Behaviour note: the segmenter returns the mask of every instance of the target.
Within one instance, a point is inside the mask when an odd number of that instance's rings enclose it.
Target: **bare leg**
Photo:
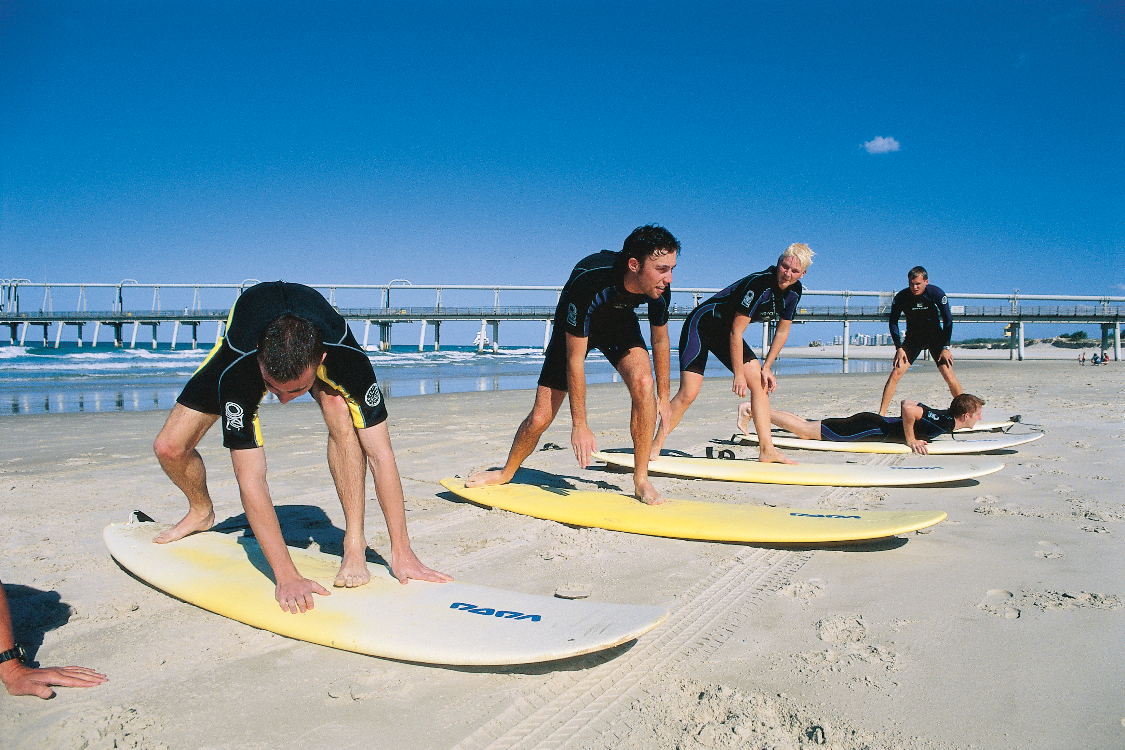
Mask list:
[[[761,374],[761,366],[757,359],[744,364],[747,383],[750,389],[752,416],[759,443],[759,462],[772,463],[796,464],[797,462],[784,456],[773,444],[769,417],[770,413],[769,395],[762,383]]]
[[[771,410],[771,423],[794,434],[800,438],[810,440],[821,440],[821,422],[807,420],[789,412],[777,410]]]
[[[901,363],[897,362],[892,369],[884,388],[879,409],[877,413],[881,416],[885,416],[888,408],[894,396],[899,381],[910,367],[910,363],[903,359]]]
[[[939,363],[937,366],[939,372],[942,376],[947,384],[953,397],[960,395],[963,391],[961,386],[954,372],[951,364],[945,363]]]
[[[504,484],[512,480],[516,471],[527,457],[534,451],[540,438],[553,421],[567,392],[540,385],[537,389],[533,409],[518,428],[506,462],[503,469],[477,472],[471,475],[466,482],[466,487],[477,487]]]
[[[650,460],[657,459],[668,435],[679,424],[687,410],[697,397],[700,391],[703,379],[702,374],[686,371],[680,372],[679,389],[670,402],[671,410],[671,423],[667,427],[667,435],[657,429],[650,453]],[[657,426],[659,427],[659,416]]]
[[[636,498],[649,505],[663,504],[664,499],[652,485],[648,475],[648,457],[651,452],[656,421],[656,404],[651,362],[646,350],[638,347],[629,350],[616,366],[631,395],[631,410],[630,429],[634,447],[634,493]]]
[[[318,380],[310,392],[319,405],[329,433],[327,448],[327,460],[345,517],[345,529],[342,563],[334,582],[335,587],[355,587],[369,583],[371,576],[366,564],[367,545],[364,532],[366,457],[351,419],[350,408],[343,396]]]
[[[210,529],[215,519],[213,505],[207,486],[205,465],[196,447],[207,431],[217,421],[218,416],[199,412],[177,403],[173,408],[164,426],[154,442],[153,449],[164,472],[185,495],[189,503],[188,512],[182,520],[173,527],[154,537],[155,543],[165,543],[175,541],[195,532]]]

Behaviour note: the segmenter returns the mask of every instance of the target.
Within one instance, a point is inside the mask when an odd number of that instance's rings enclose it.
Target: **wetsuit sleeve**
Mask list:
[[[648,317],[650,325],[656,327],[660,327],[666,325],[669,319],[670,309],[671,289],[667,288],[661,296],[656,299],[648,301]]]
[[[793,321],[803,290],[799,282],[798,282],[784,292],[785,300],[783,308],[780,313],[779,319]]]
[[[223,373],[219,388],[223,445],[230,450],[258,448],[264,446],[258,416],[258,407],[266,391],[255,356],[245,356]]]
[[[935,303],[939,310],[941,322],[941,338],[940,343],[942,348],[946,348],[950,345],[952,337],[952,327],[953,323],[947,295],[939,289],[940,296],[936,295]]]
[[[892,304],[888,319],[889,325],[889,332],[894,345],[897,349],[902,347],[902,343],[899,325],[899,320],[903,312],[902,297],[901,292],[895,296]]]

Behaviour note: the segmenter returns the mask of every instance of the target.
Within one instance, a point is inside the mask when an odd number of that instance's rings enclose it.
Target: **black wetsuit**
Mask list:
[[[886,417],[870,412],[862,412],[846,418],[829,418],[821,421],[821,436],[823,440],[841,442],[862,441],[885,442],[905,442],[905,434],[902,417]],[[914,434],[917,439],[929,441],[941,435],[954,432],[955,420],[947,410],[933,409],[923,404],[918,404],[924,415],[914,423]]]
[[[278,281],[261,283],[244,290],[231,309],[225,333],[190,379],[177,400],[180,404],[197,411],[221,416],[224,446],[230,449],[257,448],[263,445],[257,412],[259,404],[267,391],[256,356],[260,338],[265,328],[275,319],[285,314],[292,314],[309,321],[320,331],[327,355],[317,371],[317,378],[343,394],[349,403],[353,423],[358,428],[375,426],[387,418],[386,406],[369,359],[359,346],[345,321],[320,293],[307,286]]]
[[[784,291],[777,285],[777,266],[771,267],[743,278],[701,303],[690,313],[681,330],[679,345],[680,370],[704,374],[709,352],[713,353],[729,370],[733,369],[730,352],[730,336],[735,318],[739,314],[749,316],[752,322],[764,321],[793,320],[803,288],[799,280]],[[757,358],[750,346],[743,340],[743,362],[750,362]]]
[[[936,362],[941,355],[942,350],[950,345],[952,334],[952,319],[947,297],[939,287],[929,284],[921,294],[915,297],[908,287],[895,295],[889,315],[889,329],[894,345],[905,350],[909,362],[913,363],[922,349],[928,349]],[[906,333],[905,342],[901,339],[898,321],[903,314],[906,319]]]
[[[642,294],[628,292],[623,284],[629,258],[621,252],[602,251],[584,258],[577,264],[562,291],[553,322],[553,329],[538,384],[558,390],[567,391],[567,368],[566,333],[587,339],[587,350],[598,348],[615,367],[629,349],[638,347],[647,349],[635,310],[642,303],[648,302],[648,320],[653,327],[665,326],[668,321],[671,293],[670,287],[655,299]]]

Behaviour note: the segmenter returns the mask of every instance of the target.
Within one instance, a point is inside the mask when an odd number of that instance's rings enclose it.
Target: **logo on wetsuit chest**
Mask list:
[[[377,383],[374,383],[368,390],[365,395],[365,403],[370,407],[376,407],[381,403],[382,399],[381,391]]]
[[[542,619],[540,615],[526,614],[519,612],[507,610],[498,610],[494,608],[484,607],[478,607],[474,604],[455,602],[449,608],[468,612],[474,614],[489,616],[505,619],[524,620],[529,620],[533,622],[538,622]]]
[[[240,405],[234,402],[227,402],[224,407],[226,419],[226,426],[228,430],[239,430],[243,429],[243,425],[244,410]]]
[[[568,325],[575,326],[577,321],[577,310],[575,304],[571,303],[568,307],[567,320]]]
[[[755,295],[753,291],[749,291],[744,297],[742,301],[741,306],[745,308],[751,308]]]

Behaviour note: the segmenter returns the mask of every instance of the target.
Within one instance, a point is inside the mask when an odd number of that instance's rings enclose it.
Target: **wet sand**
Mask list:
[[[595,600],[663,605],[673,613],[662,627],[612,652],[549,664],[494,668],[450,668],[388,661],[294,641],[208,613],[150,588],[121,570],[105,552],[100,530],[139,508],[160,521],[178,520],[187,504],[155,464],[150,445],[166,414],[158,412],[0,417],[0,518],[10,531],[0,570],[23,642],[43,665],[81,664],[109,674],[110,682],[92,689],[61,689],[53,701],[0,695],[0,735],[6,748],[686,748],[1113,748],[1125,746],[1125,582],[1125,505],[1120,488],[1125,477],[1125,371],[1118,365],[1080,367],[1071,359],[1052,362],[957,362],[962,385],[987,400],[986,420],[1017,415],[1047,437],[998,457],[1007,468],[980,480],[942,487],[847,489],[739,485],[658,477],[655,484],[670,497],[832,509],[941,509],[950,517],[930,530],[868,545],[792,549],[665,539],[559,525],[463,503],[446,493],[437,480],[501,462],[532,400],[526,390],[391,399],[391,431],[403,480],[413,547],[424,562],[468,582],[549,595],[562,587],[587,588]],[[337,552],[344,522],[325,462],[325,429],[313,404],[262,407],[271,487],[288,540]],[[876,408],[885,374],[787,376],[772,400],[775,406],[817,419]],[[737,401],[726,378],[708,378],[702,394],[665,447],[702,455],[708,446],[729,447]],[[525,467],[567,477],[576,486],[631,489],[630,475],[577,467],[570,452],[567,406],[543,440],[565,448],[534,453]],[[589,389],[589,418],[601,448],[628,446],[628,396],[622,384],[602,384]],[[201,445],[220,521],[242,514],[228,455],[215,430]],[[897,395],[944,407],[949,394],[931,362],[902,380]],[[388,554],[386,531],[369,481],[367,531],[373,551]],[[874,458],[903,464],[956,463],[971,456]],[[850,460],[842,455],[789,452],[810,463]],[[754,448],[734,447],[739,457],[755,456]]]

